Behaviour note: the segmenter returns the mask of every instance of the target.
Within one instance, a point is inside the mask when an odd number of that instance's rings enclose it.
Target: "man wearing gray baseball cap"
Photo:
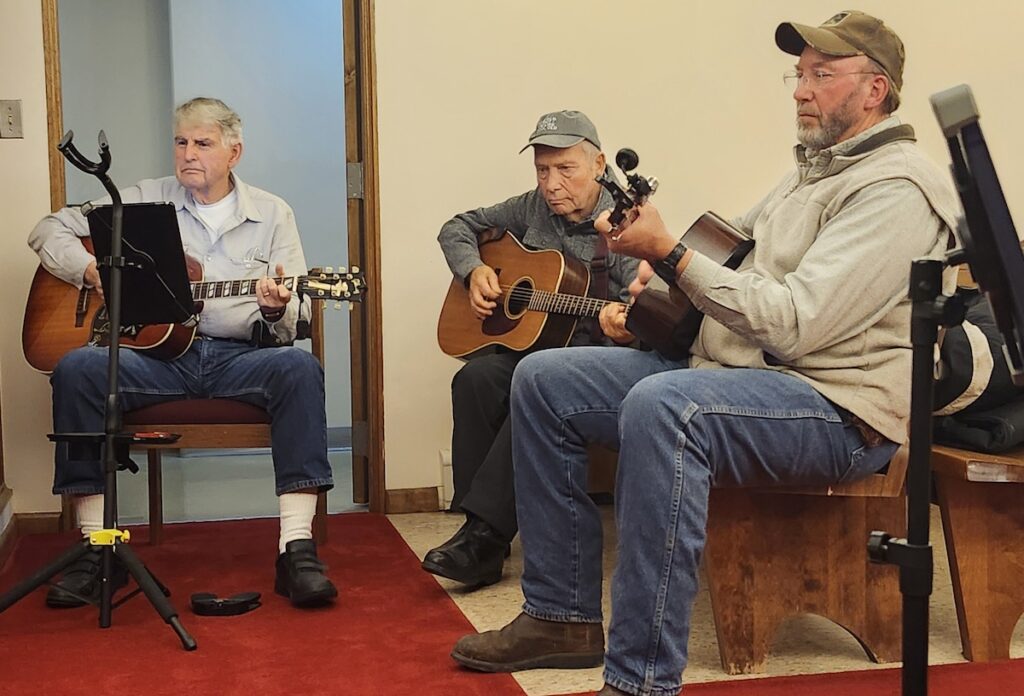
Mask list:
[[[590,297],[625,301],[629,297],[627,286],[636,274],[638,259],[608,252],[603,238],[594,231],[593,220],[600,211],[614,206],[611,196],[596,180],[608,176],[597,130],[589,118],[580,111],[564,110],[541,115],[522,152],[532,147],[537,188],[503,202],[456,215],[442,226],[438,239],[452,274],[468,288],[467,315],[481,321],[492,315],[504,295],[497,271],[482,261],[478,245],[492,237],[492,231],[508,232],[530,249],[554,249],[586,263],[591,269]],[[452,383],[453,420],[452,455],[454,494],[450,509],[466,513],[466,523],[450,540],[425,554],[422,569],[476,588],[500,581],[505,557],[518,528],[513,487],[511,434],[508,413],[512,374],[523,353],[504,351],[472,358],[456,374]],[[612,302],[599,317],[600,331],[588,320],[579,321],[568,342],[572,345],[628,343],[633,339],[622,326],[609,320],[624,305]]]
[[[523,612],[503,629],[462,637],[451,652],[456,662],[481,671],[604,666],[602,696],[677,694],[681,688],[700,561],[704,549],[710,492],[713,487],[826,486],[860,480],[885,467],[907,433],[911,373],[909,273],[914,258],[942,258],[957,223],[958,207],[946,173],[927,160],[913,143],[913,130],[893,115],[905,59],[901,40],[882,21],[857,11],[838,13],[817,27],[784,22],[775,30],[776,45],[799,58],[785,80],[793,87],[797,124],[796,166],[760,203],[731,222],[757,242],[735,271],[678,242],[650,201],[636,209],[636,217],[609,237],[610,250],[641,258],[635,292],[655,274],[676,287],[705,315],[687,361],[673,362],[653,352],[575,348],[534,353],[519,362],[511,395],[516,489],[523,546]],[[587,447],[596,443],[619,451],[615,496],[618,552],[611,590],[612,608],[606,652],[603,633],[601,520],[598,510],[586,503]],[[612,233],[606,214],[594,223],[603,234]]]

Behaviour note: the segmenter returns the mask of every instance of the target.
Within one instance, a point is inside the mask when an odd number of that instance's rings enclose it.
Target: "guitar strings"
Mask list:
[[[607,305],[616,301],[538,290],[532,287],[519,285],[499,285],[499,287],[510,300],[524,303],[527,309],[546,311],[557,313],[578,314],[582,313],[588,316],[595,316]]]

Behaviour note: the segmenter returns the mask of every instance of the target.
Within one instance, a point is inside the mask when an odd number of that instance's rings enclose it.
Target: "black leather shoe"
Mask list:
[[[100,580],[102,555],[100,550],[89,550],[68,567],[62,578],[47,591],[46,605],[52,608],[73,608],[100,601],[101,584]],[[115,554],[111,581],[114,592],[127,583],[127,570]]]
[[[276,562],[275,592],[288,598],[295,607],[312,607],[329,603],[337,597],[337,589],[324,573],[326,568],[317,556],[315,542],[311,539],[301,539],[288,542],[284,553],[279,555]]]
[[[427,553],[421,565],[427,572],[454,580],[472,587],[477,587],[496,583],[501,579],[504,560],[509,554],[510,545],[496,530],[483,520],[472,515],[467,515],[467,521],[449,541]]]

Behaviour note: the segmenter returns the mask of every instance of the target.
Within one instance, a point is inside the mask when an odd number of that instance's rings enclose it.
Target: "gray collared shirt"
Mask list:
[[[199,216],[192,195],[172,176],[159,179],[148,179],[119,191],[124,203],[149,202],[169,202],[175,206],[184,252],[203,264],[204,280],[213,281],[258,278],[273,272],[277,264],[283,264],[287,276],[305,275],[307,269],[292,209],[279,197],[249,185],[231,174],[238,196],[237,209],[223,227],[223,233],[214,241]],[[81,288],[86,267],[95,259],[82,245],[80,239],[89,235],[88,221],[78,208],[65,208],[42,219],[29,236],[28,244],[39,255],[42,265],[59,279]],[[249,340],[254,322],[263,320],[254,296],[216,298],[206,301],[200,318],[199,331],[205,336]],[[270,326],[280,342],[294,340],[300,311],[298,296],[294,294],[283,318]],[[309,318],[309,303],[302,302],[301,313],[304,318]],[[99,204],[110,204],[109,197],[95,202]]]

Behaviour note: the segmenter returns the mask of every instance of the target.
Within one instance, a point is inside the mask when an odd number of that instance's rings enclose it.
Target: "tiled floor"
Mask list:
[[[792,619],[783,625],[773,645],[764,676],[774,676],[887,667],[893,665],[875,665],[867,659],[856,640],[842,629],[821,617],[805,615]],[[523,600],[518,581],[522,566],[521,550],[517,541],[505,567],[505,577],[499,584],[466,593],[457,582],[437,579],[478,630],[499,628],[517,615]],[[932,537],[935,544],[935,587],[931,602],[929,664],[937,664],[963,661],[938,512],[932,519]],[[721,670],[707,589],[703,587],[695,604],[689,648],[690,661],[683,678],[690,683],[748,677],[731,677]],[[462,523],[461,515],[438,513],[391,515],[390,520],[420,558],[431,548],[448,539]],[[516,678],[529,696],[541,696],[600,689],[602,682],[600,668],[585,670],[536,670],[517,673]],[[614,552],[615,531],[610,507],[605,507],[605,616],[610,615],[608,591]],[[1017,625],[1011,650],[1011,657],[1024,657],[1024,620]]]

